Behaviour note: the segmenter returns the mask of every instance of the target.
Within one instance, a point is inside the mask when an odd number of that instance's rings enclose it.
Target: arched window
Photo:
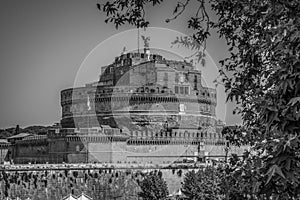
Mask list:
[[[189,135],[188,131],[185,131],[184,134],[185,139],[187,137],[189,137]]]

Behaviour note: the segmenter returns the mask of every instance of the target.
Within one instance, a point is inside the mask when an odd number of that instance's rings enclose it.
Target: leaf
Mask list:
[[[279,166],[275,164],[276,165],[274,165],[270,168],[266,174],[267,176],[268,174],[268,178],[266,184],[268,184],[271,179],[276,173],[281,176],[281,177],[285,179],[286,178],[282,172],[281,168],[277,167]]]
[[[101,10],[101,6],[98,2],[97,5],[98,10],[102,11]]]
[[[291,99],[290,100],[288,104],[292,106],[293,106],[298,103],[300,103],[300,97],[295,97]]]
[[[178,11],[178,7],[179,9],[180,5],[178,2],[173,12],[173,14],[176,14]]]
[[[162,0],[152,0],[153,6],[157,5],[155,4],[160,4]]]
[[[206,61],[204,60],[206,59],[202,58],[201,63],[202,66],[205,66]]]

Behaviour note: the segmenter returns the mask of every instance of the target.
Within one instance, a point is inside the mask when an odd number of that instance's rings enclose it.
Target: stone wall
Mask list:
[[[44,163],[48,161],[49,159],[49,146],[47,141],[40,141],[36,140],[38,141],[32,141],[22,142],[21,144],[21,141],[15,144],[14,148],[15,154],[13,158],[14,162],[17,163],[26,163],[30,162],[33,163]]]
[[[88,158],[89,162],[110,163],[145,164],[170,164],[177,161],[182,161],[186,158],[198,155],[198,150],[199,146],[195,144],[179,144],[157,145],[126,145],[126,142],[114,142],[110,143],[88,143]],[[208,144],[201,147],[200,151],[200,155],[205,156],[209,159],[224,159],[226,153],[225,150],[225,145]],[[231,147],[228,154],[235,153],[241,156],[245,149],[249,147]]]

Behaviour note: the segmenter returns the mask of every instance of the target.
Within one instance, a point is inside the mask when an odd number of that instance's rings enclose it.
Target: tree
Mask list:
[[[222,174],[215,168],[211,166],[201,169],[199,169],[196,173],[194,170],[189,172],[185,175],[184,182],[182,186],[182,192],[185,196],[187,199],[194,200],[208,200],[213,199],[217,200],[220,199],[224,199],[224,196],[221,185],[221,180]]]
[[[15,135],[19,134],[20,133],[20,129],[19,125],[16,125],[15,131]]]
[[[167,185],[165,181],[159,173],[155,172],[150,172],[152,173],[147,174],[144,178],[140,183],[141,190],[142,190],[139,194],[139,196],[146,200],[162,200],[167,199],[168,195],[168,189]]]
[[[265,198],[271,198],[289,199],[299,197],[300,189],[300,142],[299,138],[300,132],[300,14],[300,0],[294,0],[288,1],[276,0],[195,0],[199,5],[195,10],[195,14],[191,16],[188,22],[188,28],[195,32],[189,37],[179,38],[173,43],[199,49],[199,55],[202,59],[204,51],[200,51],[201,46],[205,48],[207,39],[213,29],[217,30],[220,37],[226,39],[230,56],[220,60],[220,83],[224,84],[227,94],[227,100],[235,101],[240,105],[235,111],[242,116],[243,124],[232,131],[228,128],[223,134],[233,134],[239,139],[234,141],[243,144],[248,144],[252,145],[252,151],[237,165],[228,165],[232,169],[229,173],[234,176],[238,170],[242,173],[251,173],[255,178],[251,182],[254,193]],[[138,27],[147,27],[150,23],[144,18],[146,4],[158,5],[162,0],[144,0],[140,1],[118,0],[101,4],[97,7],[108,15],[105,21],[114,23],[117,27],[125,23],[131,24]],[[174,20],[184,12],[192,0],[177,3],[173,11],[174,17],[165,21],[168,23]],[[209,8],[217,17],[216,21],[212,21],[207,11]],[[248,183],[249,179],[242,179]]]

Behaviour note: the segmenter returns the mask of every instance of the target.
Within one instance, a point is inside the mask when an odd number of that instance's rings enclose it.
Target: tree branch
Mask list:
[[[186,8],[187,5],[189,4],[190,0],[186,0],[186,1],[185,3],[179,2],[178,3],[175,9],[180,7],[182,8],[174,17],[167,19],[166,20],[167,23],[169,23],[169,22],[174,20],[178,18],[176,17],[178,17],[183,13]]]

